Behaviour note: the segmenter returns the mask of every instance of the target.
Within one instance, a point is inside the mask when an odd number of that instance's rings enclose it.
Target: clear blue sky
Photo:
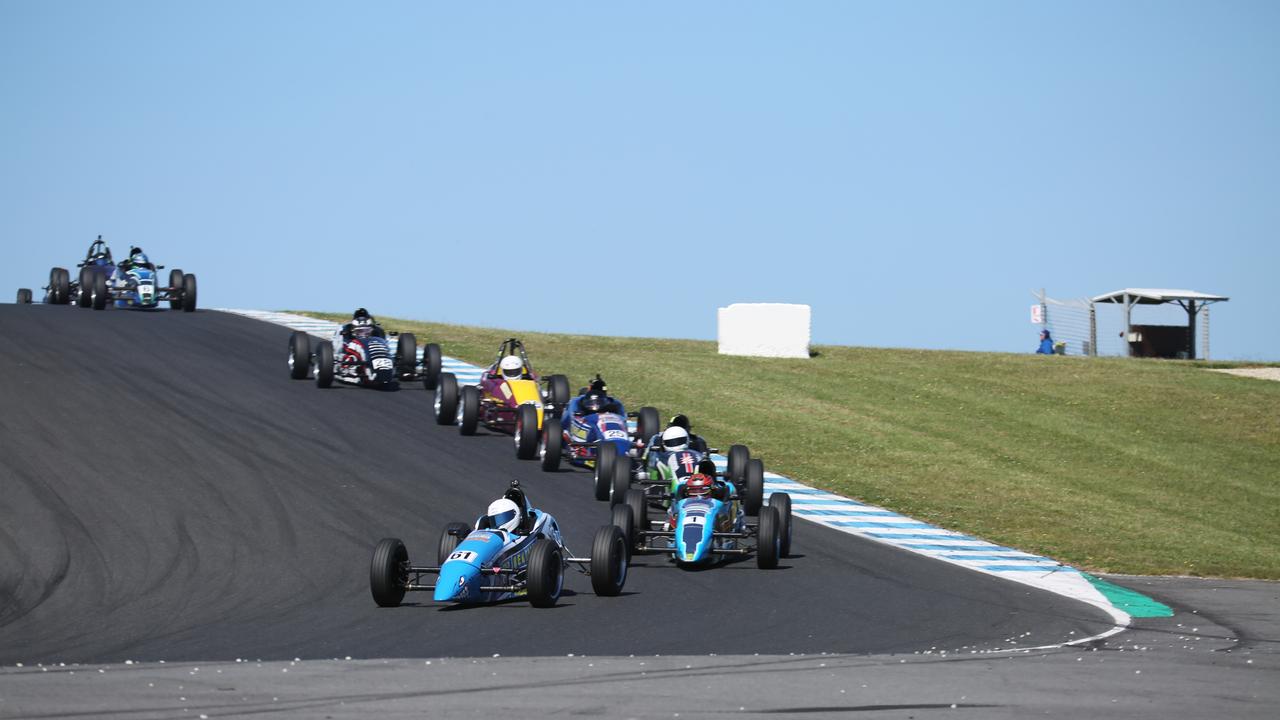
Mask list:
[[[1280,359],[1280,2],[737,2],[571,3],[75,2],[6,0],[0,14],[0,287],[39,286],[53,264],[72,265],[99,232],[120,252],[136,242],[157,261],[198,273],[204,306],[348,310],[360,304],[379,314],[523,329],[714,338],[716,307],[741,300],[811,303],[816,343],[1031,351],[1037,336],[1027,317],[1033,287],[1071,298],[1130,287],[1182,287],[1231,296],[1212,316],[1214,357]]]

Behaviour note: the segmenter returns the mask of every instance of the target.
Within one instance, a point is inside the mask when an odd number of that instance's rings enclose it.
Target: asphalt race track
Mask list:
[[[523,603],[456,609],[432,604],[427,594],[407,595],[421,605],[379,610],[368,595],[368,565],[372,547],[382,536],[402,537],[414,558],[430,564],[439,531],[449,520],[473,520],[513,477],[522,480],[534,503],[558,516],[571,549],[586,555],[591,531],[608,520],[608,507],[590,498],[589,477],[579,470],[544,475],[532,462],[517,461],[507,436],[463,437],[430,421],[430,395],[416,384],[391,393],[344,387],[320,391],[309,381],[289,381],[284,361],[287,329],[218,312],[92,312],[70,307],[0,305],[0,397],[4,397],[0,451],[5,479],[0,515],[2,611],[0,615],[0,663],[327,658],[645,654],[878,653],[1056,643],[1093,635],[1110,627],[1106,615],[1081,603],[899,552],[797,520],[794,556],[773,572],[744,562],[700,572],[679,571],[657,556],[637,557],[622,598],[597,598],[584,575],[567,576],[568,593],[556,610],[536,610]]]

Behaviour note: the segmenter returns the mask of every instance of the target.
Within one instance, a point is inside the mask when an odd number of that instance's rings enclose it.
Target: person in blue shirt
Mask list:
[[[1049,330],[1046,328],[1041,331],[1039,348],[1036,350],[1036,354],[1055,354],[1054,345]]]

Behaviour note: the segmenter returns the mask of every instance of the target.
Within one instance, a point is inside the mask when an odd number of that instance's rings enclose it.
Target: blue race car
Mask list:
[[[167,285],[161,285],[157,271],[165,267],[152,264],[139,247],[131,248],[129,257],[119,262],[113,260],[111,252],[99,235],[97,240],[90,246],[84,261],[76,265],[80,268],[77,282],[70,282],[68,272],[59,268],[53,269],[47,301],[58,304],[73,302],[80,307],[101,310],[111,304],[118,308],[157,309],[162,301],[167,301],[172,309],[193,312],[197,305],[197,276],[175,269],[170,271]]]
[[[569,401],[560,417],[545,418],[538,448],[542,470],[552,472],[558,470],[562,460],[576,466],[593,469],[595,498],[599,500],[610,500],[615,477],[620,472],[625,478],[632,474],[632,461],[640,455],[643,449],[642,439],[652,436],[658,428],[658,410],[644,406],[638,413],[628,414],[620,400],[608,394],[604,381],[598,374],[591,386]],[[628,420],[631,416],[637,418],[635,434],[631,432]]]
[[[664,521],[650,521],[648,514],[649,497],[640,489],[627,490],[625,501],[613,508],[614,524],[622,526],[629,546],[636,551],[669,553],[674,563],[683,568],[707,567],[727,558],[755,555],[757,566],[762,569],[777,568],[779,559],[790,554],[792,532],[790,495],[779,492],[771,494],[768,504],[760,508],[757,521],[751,522],[742,506],[742,498],[733,484],[712,474],[696,472],[679,482],[669,497],[669,509]]]
[[[556,520],[549,514],[530,506],[516,480],[501,499],[494,501],[472,527],[462,523],[450,523],[440,537],[435,566],[416,566],[411,564],[403,541],[395,538],[382,539],[375,548],[371,568],[371,593],[380,607],[398,607],[407,591],[431,591],[436,602],[473,604],[497,602],[526,597],[534,607],[554,607],[562,592],[564,569],[571,563],[577,564],[580,571],[590,576],[594,592],[601,596],[618,596],[625,583],[630,556],[623,530],[613,525],[602,526],[594,534],[591,557],[573,557],[565,546]]]

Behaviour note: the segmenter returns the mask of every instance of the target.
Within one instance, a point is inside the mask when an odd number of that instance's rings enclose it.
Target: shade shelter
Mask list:
[[[1129,357],[1181,357],[1193,359],[1197,356],[1195,339],[1197,315],[1206,311],[1211,303],[1229,301],[1228,297],[1188,290],[1175,289],[1127,288],[1091,298],[1093,303],[1109,303],[1122,304],[1124,308],[1125,337]],[[1188,315],[1187,326],[1147,325],[1133,325],[1132,320],[1132,310],[1135,305],[1158,305],[1175,303],[1182,307]]]

